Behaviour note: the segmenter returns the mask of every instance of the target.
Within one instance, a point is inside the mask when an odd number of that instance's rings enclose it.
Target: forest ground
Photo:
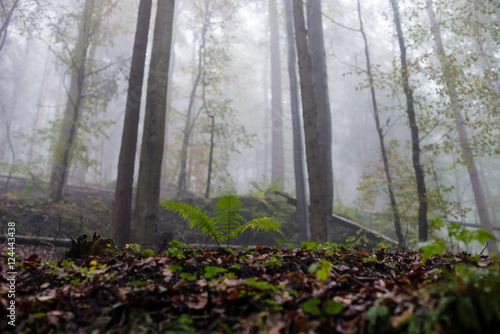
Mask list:
[[[9,325],[9,293],[7,245],[1,245],[0,332],[11,331],[21,333],[308,333],[495,333],[500,324],[500,265],[498,258],[462,253],[431,257],[423,264],[421,252],[386,248],[369,251],[347,243],[322,245],[307,243],[299,247],[283,243],[274,247],[216,248],[191,247],[174,242],[166,252],[158,255],[140,253],[133,249],[118,250],[109,254],[81,259],[63,259],[64,250],[50,250],[16,244],[15,307],[15,328]],[[101,224],[109,217],[109,208],[98,201],[85,200],[86,204],[71,203],[58,207],[51,203],[1,198],[0,214],[2,221],[29,221],[35,231],[43,227],[34,217],[48,223],[63,237],[82,223],[86,231],[94,228],[100,233],[107,231]]]

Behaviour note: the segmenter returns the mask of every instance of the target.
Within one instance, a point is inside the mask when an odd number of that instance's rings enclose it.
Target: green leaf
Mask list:
[[[328,300],[327,305],[325,311],[328,315],[334,315],[338,314],[343,311],[344,307],[342,303],[331,300]]]
[[[474,239],[481,243],[482,244],[486,243],[488,240],[497,241],[499,240],[487,230],[483,229],[479,229],[475,231],[474,235]]]
[[[302,307],[304,311],[312,315],[318,316],[321,315],[320,309],[319,309],[318,305],[320,304],[320,300],[316,298],[312,298],[303,303]]]
[[[419,243],[418,242],[417,247],[422,249],[422,263],[424,263],[433,255],[443,255],[443,250],[446,249],[446,244],[445,240],[441,239],[435,239],[435,240]]]
[[[147,249],[142,252],[142,257],[146,258],[149,257],[150,257],[154,255],[154,251],[150,249]]]

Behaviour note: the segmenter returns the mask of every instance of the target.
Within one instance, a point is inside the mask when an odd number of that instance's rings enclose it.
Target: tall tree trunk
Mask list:
[[[319,137],[317,122],[317,109],[313,85],[313,80],[311,58],[309,51],[305,22],[303,4],[302,0],[293,0],[294,21],[295,29],[295,36],[298,58],[298,62],[303,113],[306,155],[309,187],[310,191],[310,218],[311,240],[318,242],[325,242],[327,239],[327,223],[330,219],[332,212],[327,209],[332,206],[324,196],[323,189],[323,185],[326,181],[326,177],[322,172],[320,154],[320,148]]]
[[[63,189],[67,178],[73,144],[77,134],[78,123],[83,102],[83,96],[87,57],[91,42],[91,20],[94,9],[95,0],[86,0],[78,37],[70,69],[71,75],[70,88],[67,94],[67,102],[61,126],[61,131],[53,149],[53,163],[51,172],[49,185],[50,189],[50,198],[56,202],[62,200]]]
[[[151,13],[152,0],[141,0],[139,6],[134,43],[127,95],[127,99],[118,167],[115,195],[115,201],[113,215],[112,228],[113,236],[117,246],[122,247],[131,241],[130,237],[132,209],[133,183],[140,111],[147,46]]]
[[[288,49],[288,69],[290,85],[291,111],[292,116],[293,138],[294,168],[297,203],[298,231],[299,241],[310,241],[309,215],[307,208],[307,202],[306,179],[304,159],[304,140],[302,131],[302,122],[299,107],[298,81],[296,65],[297,61],[296,48],[294,38],[294,28],[292,0],[284,0],[286,8],[286,18]]]
[[[44,68],[37,100],[35,116],[33,122],[33,135],[35,135],[38,130],[42,112],[42,105],[45,100],[46,91],[48,84],[47,80],[48,80],[50,72],[52,68],[52,64],[48,61],[51,59],[51,52],[47,50],[45,61]],[[32,162],[33,155],[33,151],[35,143],[35,140],[31,140],[29,144],[28,157],[28,163]]]
[[[328,87],[327,65],[326,60],[324,42],[322,22],[321,0],[307,0],[307,33],[312,64],[312,78],[317,110],[317,129],[319,137],[319,148],[321,171],[323,178],[322,184],[325,209],[327,212],[326,222],[330,222],[334,195],[333,184],[332,149],[331,114]]]
[[[394,191],[392,177],[390,172],[388,159],[386,150],[383,130],[380,123],[378,106],[377,102],[375,89],[371,66],[369,50],[367,37],[364,30],[360,4],[360,0],[357,0],[358,12],[361,33],[364,41],[367,72],[371,94],[372,106],[375,120],[376,128],[378,134],[382,159],[387,182],[391,208],[393,216],[395,230],[400,246],[404,246],[404,239],[401,228],[400,216]]]
[[[281,73],[279,38],[276,0],[269,0],[270,39],[271,61],[271,88],[272,96],[271,100],[272,130],[272,158],[271,183],[275,183],[279,178],[281,186],[283,186],[284,178],[284,155],[283,136],[282,115],[283,117],[282,102]]]
[[[472,187],[479,216],[481,226],[492,234],[494,234],[493,226],[491,220],[478,171],[471,149],[465,122],[462,113],[463,106],[460,101],[453,80],[452,75],[454,71],[453,67],[445,51],[441,37],[440,26],[436,20],[431,0],[426,0],[428,13],[440,63],[442,67],[442,74],[447,88],[447,92],[451,102],[451,106],[458,131],[461,146]],[[499,249],[497,243],[491,241],[488,245],[488,252],[499,254]]]
[[[158,1],[149,73],[143,136],[141,148],[139,171],[136,199],[136,219],[133,226],[134,237],[141,246],[146,248],[154,246],[158,230],[158,208],[160,192],[161,171],[163,156],[165,131],[166,103],[168,84],[168,75],[171,46],[175,0]]]
[[[412,158],[416,179],[419,203],[418,218],[418,225],[419,241],[426,241],[428,238],[428,230],[427,213],[428,207],[425,182],[424,173],[420,160],[421,153],[419,140],[418,126],[416,120],[413,95],[413,91],[409,83],[409,72],[407,66],[406,49],[401,23],[398,6],[395,0],[391,0],[392,9],[393,9],[401,56],[401,73],[403,88],[406,97],[407,105],[407,111],[411,133],[412,149]]]

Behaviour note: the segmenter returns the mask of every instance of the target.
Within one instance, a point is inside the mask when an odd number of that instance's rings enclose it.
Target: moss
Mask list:
[[[99,236],[94,233],[93,237],[90,241],[85,233],[74,241],[73,237],[71,240],[72,244],[70,248],[66,254],[66,258],[77,258],[82,259],[87,258],[90,256],[96,256],[109,255],[117,250],[114,240],[111,238],[104,238],[99,235]]]

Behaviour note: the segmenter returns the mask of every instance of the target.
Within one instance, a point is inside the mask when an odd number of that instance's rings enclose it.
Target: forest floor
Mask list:
[[[375,252],[349,247],[309,243],[300,248],[274,247],[199,249],[175,244],[165,254],[144,257],[132,250],[120,251],[108,256],[52,261],[44,260],[23,248],[16,248],[17,255],[15,283],[10,285],[7,260],[3,255],[1,266],[0,300],[1,308],[0,332],[37,333],[337,333],[397,333],[494,333],[500,324],[500,265],[497,259],[485,256],[462,254],[433,256],[422,264],[420,252],[382,249]],[[15,300],[15,327],[9,325],[9,302]],[[11,289],[15,289],[15,299],[7,297]]]
[[[78,259],[64,258],[64,249],[51,249],[15,244],[16,262],[10,269],[7,243],[0,246],[0,332],[35,333],[310,333],[495,333],[500,326],[500,258],[463,253],[432,256],[423,264],[421,252],[384,247],[369,251],[350,244],[328,244],[307,243],[299,247],[283,243],[276,247],[213,248],[191,247],[174,241],[165,253],[156,255],[141,253],[134,249],[117,250],[107,255]],[[16,234],[69,238],[93,231],[105,235],[111,210],[109,205],[95,198],[86,198],[81,201],[56,204],[44,201],[0,198],[0,213],[2,233],[7,233],[7,221],[17,221]],[[293,230],[292,211],[281,199],[268,199],[264,201],[248,199],[249,211],[258,211],[258,216],[282,214],[283,229]],[[182,231],[182,221],[176,223],[177,234],[184,243],[196,237],[188,227]]]

